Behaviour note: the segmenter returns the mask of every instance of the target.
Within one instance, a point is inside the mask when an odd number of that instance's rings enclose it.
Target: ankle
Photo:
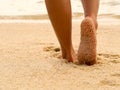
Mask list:
[[[98,27],[98,25],[97,18],[94,16],[87,16],[84,18],[91,18],[93,21],[95,25],[96,31]]]
[[[72,46],[70,49],[69,47],[66,51],[66,59],[70,62],[72,62],[76,60],[76,55],[74,50]]]

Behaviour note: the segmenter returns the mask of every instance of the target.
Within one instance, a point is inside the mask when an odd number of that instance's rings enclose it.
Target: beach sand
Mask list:
[[[49,21],[48,20],[30,21],[29,20],[25,21],[0,21],[0,90],[120,90],[120,21],[119,19],[115,19],[111,17],[100,17],[98,21],[99,21],[99,26],[97,34],[97,41],[98,43],[97,48],[98,56],[97,54],[97,59],[98,63],[92,66],[81,65],[77,65],[72,63],[65,62],[67,61],[61,58],[60,50],[58,42],[53,29]],[[73,42],[76,53],[79,46],[80,40],[80,33],[79,27],[80,29],[80,23],[82,19],[74,19],[73,22]]]

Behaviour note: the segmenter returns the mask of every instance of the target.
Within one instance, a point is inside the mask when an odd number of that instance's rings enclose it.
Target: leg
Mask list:
[[[71,9],[70,0],[45,0],[49,16],[51,21],[56,34],[61,46],[62,52],[62,54],[63,58],[67,59],[69,61],[73,61],[75,58],[75,53],[73,49],[72,41],[71,36],[71,25],[72,27],[71,23],[72,25]]]
[[[99,0],[91,0],[93,1],[87,0],[82,0],[82,2],[84,10],[85,17],[89,17],[93,19],[96,29],[97,29],[98,26],[97,21],[97,17],[99,6]]]
[[[82,0],[83,8],[84,6],[85,19],[82,21],[81,26],[81,41],[78,52],[78,59],[81,64],[85,64],[84,63],[88,65],[92,65],[96,63],[96,55],[97,57],[96,50],[96,41],[97,43],[96,38],[96,30],[98,26],[97,21],[97,16],[99,5],[99,0]]]

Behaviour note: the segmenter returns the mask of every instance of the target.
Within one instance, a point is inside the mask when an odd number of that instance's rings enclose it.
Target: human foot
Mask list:
[[[84,19],[81,24],[81,41],[78,52],[78,59],[80,64],[83,64],[92,65],[96,63],[96,31],[94,23],[92,19],[88,17]]]
[[[68,60],[68,62],[74,62],[77,58],[77,57],[73,48],[71,50],[65,51],[66,50],[62,49],[62,58]]]

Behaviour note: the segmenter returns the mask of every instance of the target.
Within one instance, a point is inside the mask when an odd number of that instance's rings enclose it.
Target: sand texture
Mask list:
[[[49,21],[38,21],[34,22],[30,21],[20,22],[19,21],[13,22],[4,22],[0,23],[0,90],[120,90],[120,20],[118,19],[106,18],[108,19],[102,18],[104,19],[99,19],[99,28],[97,34],[97,50],[98,54],[97,55],[97,59],[98,63],[92,66],[81,65],[77,65],[72,63],[69,63],[62,59],[61,58],[59,45],[55,35],[52,27]],[[79,46],[80,35],[79,31],[80,25],[79,26],[80,21],[78,20],[73,20],[73,42],[76,53]]]

